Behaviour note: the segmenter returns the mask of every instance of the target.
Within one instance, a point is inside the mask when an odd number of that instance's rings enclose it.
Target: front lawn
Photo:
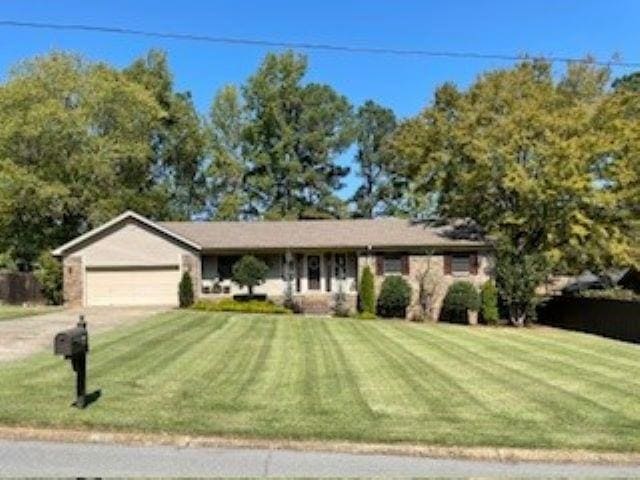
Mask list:
[[[569,448],[640,452],[640,347],[582,334],[543,328],[528,329],[488,328],[447,325],[419,325],[395,321],[369,321],[223,313],[174,311],[92,338],[89,365],[89,387],[102,389],[103,397],[84,412],[69,408],[74,383],[69,363],[47,352],[17,363],[2,366],[0,373],[0,424],[10,424],[295,439],[339,439],[375,442],[404,442],[446,445]]]
[[[41,306],[43,305],[29,306],[25,307],[18,305],[10,305],[0,304],[0,321],[14,319],[47,313],[54,311],[59,307]]]

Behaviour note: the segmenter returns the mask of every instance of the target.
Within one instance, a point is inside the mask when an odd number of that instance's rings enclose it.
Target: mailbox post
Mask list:
[[[78,408],[85,408],[87,404],[86,399],[86,356],[89,350],[88,335],[84,316],[80,315],[78,325],[74,328],[63,331],[57,334],[54,339],[54,354],[63,356],[66,359],[71,361],[72,368],[76,373],[76,400],[72,405]]]

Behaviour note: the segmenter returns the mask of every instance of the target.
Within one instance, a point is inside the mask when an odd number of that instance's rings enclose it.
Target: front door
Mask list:
[[[320,290],[320,256],[316,255],[309,255],[307,258],[307,266],[308,290]]]

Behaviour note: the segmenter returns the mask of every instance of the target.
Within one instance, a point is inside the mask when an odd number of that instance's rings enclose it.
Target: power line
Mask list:
[[[258,46],[352,53],[379,54],[403,56],[443,57],[463,59],[473,59],[517,61],[530,57],[520,55],[490,54],[474,52],[440,51],[417,49],[404,49],[316,43],[294,42],[231,37],[222,37],[184,33],[175,33],[81,24],[65,24],[0,20],[0,26],[68,31],[78,31],[130,35],[157,38],[203,42],[221,44]],[[550,62],[566,62],[589,63],[602,66],[613,66],[631,68],[640,68],[640,62],[626,62],[614,60],[608,61],[600,61],[574,57],[552,56],[545,56],[541,57]]]

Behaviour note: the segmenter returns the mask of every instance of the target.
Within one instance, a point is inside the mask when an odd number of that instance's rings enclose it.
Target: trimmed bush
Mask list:
[[[369,266],[367,264],[362,271],[362,277],[360,282],[359,297],[360,308],[362,313],[369,313],[375,316],[375,307],[376,303],[375,298],[375,291],[373,275]]]
[[[253,288],[261,284],[265,281],[269,268],[263,261],[251,255],[246,255],[234,264],[232,269],[233,279],[236,283],[242,287],[247,286],[249,297],[253,297]]]
[[[457,281],[450,285],[445,296],[442,309],[447,320],[456,322],[467,323],[467,311],[478,311],[480,308],[480,297],[476,288],[473,284],[467,281]]]
[[[498,305],[498,294],[497,289],[493,281],[489,280],[483,284],[481,291],[481,314],[484,322],[489,325],[493,325],[497,324],[499,318]]]
[[[377,314],[383,317],[399,317],[404,318],[406,315],[406,309],[409,305],[411,300],[411,288],[407,281],[402,276],[388,276],[383,281],[377,303]]]
[[[209,300],[200,300],[193,305],[193,309],[201,311],[222,312],[264,313],[269,314],[287,314],[292,313],[291,310],[283,306],[274,304],[273,302],[267,301],[252,300],[248,301],[237,301],[229,298],[215,301]]]
[[[375,314],[367,312],[362,312],[357,315],[357,318],[363,320],[375,320],[378,318]]]
[[[180,280],[178,289],[179,303],[180,308],[187,308],[193,305],[194,301],[194,294],[192,281],[191,277],[189,273],[185,271],[182,276],[181,280]]]

